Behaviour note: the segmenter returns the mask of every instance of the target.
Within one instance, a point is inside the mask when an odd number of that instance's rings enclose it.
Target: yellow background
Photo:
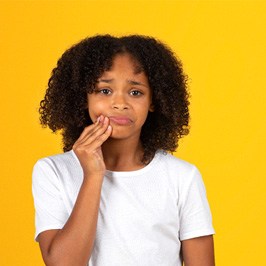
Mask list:
[[[266,44],[265,27],[266,2],[262,1],[163,1],[18,1],[0,2],[0,77],[1,150],[0,154],[1,174],[0,195],[1,199],[0,236],[0,265],[21,265],[34,266],[43,265],[38,245],[34,241],[34,212],[31,191],[31,168],[38,158],[61,152],[61,138],[38,124],[38,105],[43,96],[50,73],[57,60],[68,47],[86,36],[98,33],[110,33],[116,35],[135,33],[150,35],[157,37],[174,49],[184,63],[185,71],[190,76],[191,108],[191,134],[182,140],[176,155],[197,165],[203,174],[213,215],[214,226],[216,230],[215,245],[217,266],[266,265],[265,252],[266,227],[265,222],[266,199],[265,142],[266,129],[265,112],[266,98],[265,65],[266,59],[265,52]]]

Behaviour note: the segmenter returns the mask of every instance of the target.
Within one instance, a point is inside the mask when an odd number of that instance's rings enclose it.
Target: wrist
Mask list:
[[[97,183],[101,184],[103,182],[104,174],[98,173],[91,174],[87,173],[84,173],[83,179],[83,183],[93,183],[97,184]]]

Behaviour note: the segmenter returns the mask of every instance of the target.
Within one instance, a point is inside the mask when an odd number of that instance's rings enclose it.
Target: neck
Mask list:
[[[104,160],[106,165],[106,169],[113,171],[131,171],[140,169],[145,166],[141,161],[143,154],[143,149],[141,143],[139,139],[135,140],[125,140],[113,139],[109,139],[102,145],[102,149]]]

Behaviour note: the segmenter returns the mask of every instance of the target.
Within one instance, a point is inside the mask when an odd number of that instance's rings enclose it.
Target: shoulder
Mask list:
[[[53,155],[38,159],[36,163],[34,164],[34,168],[38,167],[39,166],[48,166],[53,167],[64,166],[68,166],[69,164],[78,163],[78,160],[73,150],[71,150],[69,151],[64,153],[58,154]]]
[[[160,163],[161,163],[170,170],[175,172],[177,173],[181,173],[184,175],[188,175],[194,172],[198,171],[197,167],[193,164],[187,161],[181,159],[165,151],[161,150],[159,150],[156,155],[157,155]]]
[[[45,177],[47,179],[55,179],[55,177],[59,178],[58,177],[62,176],[62,173],[65,174],[69,173],[75,169],[79,168],[80,165],[78,159],[75,154],[73,150],[70,150],[70,151],[60,154],[53,155],[39,159],[34,165],[33,168],[33,179]]]
[[[174,184],[178,187],[183,189],[186,188],[190,187],[193,183],[201,186],[202,182],[203,182],[201,174],[197,166],[187,161],[181,159],[169,153],[160,150],[156,155],[158,159],[157,161],[158,166],[156,167],[160,167],[163,171],[166,176],[170,179],[172,184]]]

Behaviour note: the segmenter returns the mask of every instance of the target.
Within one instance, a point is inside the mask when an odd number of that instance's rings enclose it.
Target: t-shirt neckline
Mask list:
[[[146,172],[150,170],[156,163],[158,163],[160,157],[162,153],[164,153],[165,152],[161,150],[157,150],[153,158],[149,164],[140,169],[131,171],[116,171],[106,170],[105,175],[105,176],[112,177],[129,177],[142,175]],[[78,158],[77,158],[75,153],[72,148],[72,150],[71,151],[76,160],[79,162]]]
[[[153,158],[149,164],[144,166],[143,168],[137,170],[127,171],[116,171],[106,170],[105,175],[111,177],[129,177],[142,175],[148,171],[157,163],[158,163],[160,155],[161,155],[161,151],[159,149],[155,154]]]

